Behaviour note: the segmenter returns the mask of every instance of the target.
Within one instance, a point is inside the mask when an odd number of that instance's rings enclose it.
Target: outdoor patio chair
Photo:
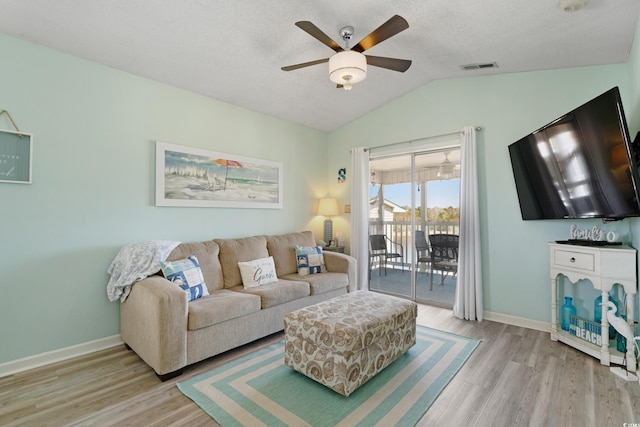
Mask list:
[[[458,261],[459,236],[450,234],[430,234],[429,239],[431,248],[431,271],[430,290],[433,290],[433,271],[437,270],[441,272],[441,278],[440,285],[444,285],[444,279],[447,274],[452,272],[452,277],[455,277],[457,273]]]
[[[369,236],[370,247],[369,264],[369,273],[371,273],[373,263],[373,259],[377,258],[380,266],[384,260],[384,266],[385,276],[387,273],[387,261],[390,259],[394,260],[399,258],[402,266],[403,260],[404,249],[402,244],[390,240],[386,235],[379,234]],[[378,274],[382,274],[380,270]],[[392,251],[388,249],[393,248]]]
[[[415,270],[417,279],[417,275],[418,269],[421,263],[427,264],[429,267],[431,263],[431,255],[429,245],[426,239],[425,231],[417,230],[415,232],[415,243],[417,255],[416,266]],[[427,275],[429,272],[427,269]]]

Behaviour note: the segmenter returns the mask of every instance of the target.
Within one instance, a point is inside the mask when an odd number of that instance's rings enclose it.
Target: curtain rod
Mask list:
[[[366,151],[371,151],[377,149],[389,147],[404,144],[412,143],[418,141],[442,137],[455,135],[459,134],[463,132],[462,130],[459,131],[446,133],[437,135],[427,136],[410,140],[408,140],[387,144],[373,147],[369,147],[364,150]],[[478,131],[482,130],[482,126],[476,126],[474,130]]]

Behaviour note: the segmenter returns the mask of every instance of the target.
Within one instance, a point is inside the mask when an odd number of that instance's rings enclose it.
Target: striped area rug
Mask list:
[[[191,399],[223,427],[236,426],[371,426],[414,426],[466,361],[480,341],[421,326],[417,326],[417,344],[348,397],[343,396],[291,369],[283,364],[284,341],[266,347],[221,366],[177,384],[181,392]]]

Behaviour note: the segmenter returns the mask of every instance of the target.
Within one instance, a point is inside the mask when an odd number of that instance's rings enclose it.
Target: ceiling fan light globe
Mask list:
[[[366,57],[361,53],[353,51],[343,51],[333,55],[329,60],[329,64],[330,80],[335,83],[345,85],[348,83],[352,84],[357,83],[365,79],[367,74],[367,66]]]

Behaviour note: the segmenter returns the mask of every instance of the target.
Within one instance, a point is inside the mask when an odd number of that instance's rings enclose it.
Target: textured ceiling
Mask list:
[[[640,0],[590,0],[585,9],[571,14],[562,11],[559,0],[409,0],[398,2],[375,0],[328,1],[254,0],[219,1],[215,0],[0,0],[0,32],[20,38],[99,63],[320,130],[330,132],[380,106],[435,79],[627,62],[640,11]],[[327,63],[285,73],[279,67],[330,57],[333,51],[295,26],[296,21],[309,20],[340,44],[339,28],[349,24],[355,28],[353,45],[395,14],[403,16],[410,24],[408,29],[368,50],[365,54],[410,59],[414,62],[405,74],[369,66],[368,78],[348,92],[337,88],[329,81]],[[496,62],[500,68],[462,71],[461,64]]]

